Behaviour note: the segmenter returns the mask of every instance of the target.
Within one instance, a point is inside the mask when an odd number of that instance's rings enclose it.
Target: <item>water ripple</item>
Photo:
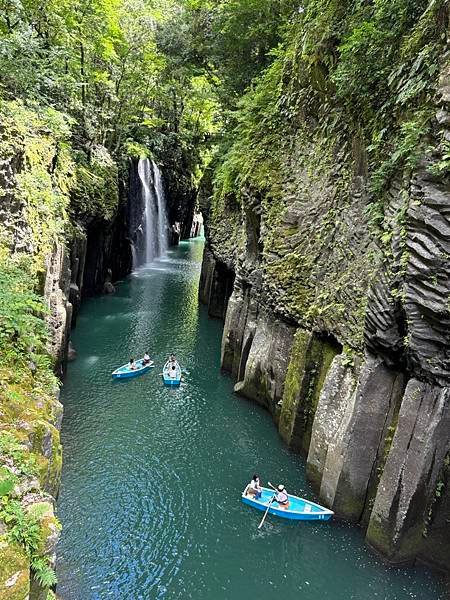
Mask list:
[[[332,525],[292,524],[269,517],[261,530],[256,529],[262,514],[240,503],[240,491],[254,470],[274,480],[281,479],[295,492],[311,495],[300,460],[283,446],[268,414],[258,407],[233,395],[231,381],[219,373],[221,322],[207,318],[206,311],[199,308],[197,288],[202,245],[195,243],[184,243],[165,260],[142,269],[118,286],[117,294],[85,302],[72,338],[79,358],[70,365],[62,396],[65,408],[63,427],[64,465],[58,512],[64,527],[58,550],[58,595],[64,600],[188,600],[236,600],[245,597],[315,600],[438,600],[444,594],[440,580],[419,570],[388,570],[366,550],[360,530],[335,521]],[[124,382],[111,380],[110,372],[133,356],[140,356],[149,348],[158,366],[142,377]],[[177,389],[163,388],[160,371],[169,352],[175,351],[184,369],[184,383]]]

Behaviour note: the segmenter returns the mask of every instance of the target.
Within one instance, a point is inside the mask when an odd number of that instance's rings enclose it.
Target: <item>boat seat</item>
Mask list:
[[[304,511],[302,512],[309,513],[313,510],[312,509],[311,505],[307,504],[305,504]]]

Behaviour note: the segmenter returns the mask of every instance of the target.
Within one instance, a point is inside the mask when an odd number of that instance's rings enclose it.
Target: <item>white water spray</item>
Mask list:
[[[160,170],[154,161],[152,161],[154,188],[156,194],[158,214],[158,233],[159,253],[160,257],[166,253],[168,246],[168,236],[167,234],[168,228],[166,210],[166,204]]]
[[[160,170],[154,161],[150,161],[146,158],[140,158],[138,165],[138,174],[142,186],[143,206],[142,220],[137,231],[137,237],[133,254],[133,266],[137,267],[151,262],[156,258],[164,255],[168,247],[168,231],[166,211],[166,202],[162,183]]]

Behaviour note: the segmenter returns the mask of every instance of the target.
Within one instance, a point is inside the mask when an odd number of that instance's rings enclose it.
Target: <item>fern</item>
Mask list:
[[[36,581],[44,588],[50,588],[56,585],[57,579],[54,569],[49,565],[48,559],[44,558],[37,558],[32,563],[32,568]]]

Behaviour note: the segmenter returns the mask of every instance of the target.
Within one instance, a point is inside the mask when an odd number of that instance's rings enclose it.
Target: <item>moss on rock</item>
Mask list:
[[[77,153],[76,182],[72,193],[71,212],[84,221],[95,219],[111,220],[115,214],[119,203],[118,184],[118,169],[117,165],[105,147],[97,146],[91,150],[89,157],[82,153]]]
[[[300,450],[304,455],[308,453],[311,436],[312,426],[321,390],[332,361],[338,352],[337,348],[326,341],[307,331],[298,330],[295,335],[293,347],[284,387],[284,392],[280,416],[279,431],[285,441],[294,449]]]
[[[24,550],[18,544],[10,543],[4,537],[0,537],[0,600],[24,600],[28,597],[30,589],[30,562]]]
[[[308,331],[298,330],[295,335],[284,386],[284,390],[279,421],[279,432],[286,443],[291,444],[293,431],[295,423],[305,371],[307,352],[310,343],[311,335]]]

